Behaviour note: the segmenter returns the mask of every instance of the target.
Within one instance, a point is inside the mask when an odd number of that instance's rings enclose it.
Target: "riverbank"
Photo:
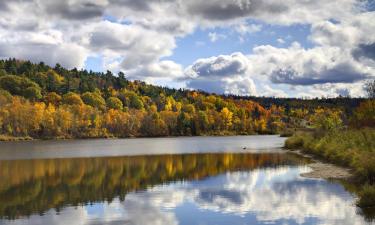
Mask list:
[[[119,137],[111,135],[96,136],[90,137],[73,137],[65,136],[55,137],[39,138],[35,138],[28,136],[16,136],[4,135],[0,135],[0,142],[9,142],[28,141],[32,141],[55,140],[85,140],[94,139],[92,140],[99,139],[123,139],[146,138],[158,138],[181,137],[218,137],[241,136],[246,136],[269,135],[279,135],[279,134],[269,133],[261,134],[263,133],[238,133],[240,134],[233,132],[217,132],[213,133],[196,135],[182,135],[178,136],[174,135],[150,136],[143,136],[141,135],[137,136],[133,136]],[[280,137],[285,137],[287,136],[283,136],[280,133]]]
[[[312,160],[312,161],[308,166],[313,170],[311,171],[306,173],[302,173],[301,176],[304,177],[311,178],[332,179],[340,179],[349,180],[353,178],[354,176],[353,171],[349,168],[347,168],[340,166],[335,165],[331,163],[326,163],[318,159],[317,159],[312,155],[301,152],[303,151],[297,150],[287,150],[291,153],[299,155]]]
[[[344,130],[339,130],[323,132],[303,132],[297,133],[287,139],[285,143],[285,148],[292,150],[299,150],[301,153],[311,155],[325,161],[348,169],[348,171],[352,171],[354,182],[362,187],[358,193],[359,199],[357,203],[359,207],[375,207],[375,129],[366,128],[364,129],[356,130],[352,129]],[[323,174],[328,174],[333,173],[333,170],[321,165],[316,165],[312,175],[321,177]]]
[[[3,142],[8,141],[27,141],[34,140],[33,138],[28,136],[22,137],[17,137],[5,135],[0,135],[0,142],[5,141]]]

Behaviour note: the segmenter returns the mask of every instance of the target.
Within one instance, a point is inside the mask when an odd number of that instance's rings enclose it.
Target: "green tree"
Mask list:
[[[49,70],[47,73],[46,86],[48,92],[59,92],[60,89],[64,83],[64,77],[63,77],[58,74],[53,70]]]
[[[317,108],[312,116],[311,120],[314,127],[324,131],[333,130],[342,127],[343,123],[343,121],[341,117],[342,116],[342,112],[338,110],[325,109],[321,108]]]
[[[82,105],[84,104],[80,96],[80,95],[77,94],[73,92],[69,92],[63,96],[63,103],[69,105]]]
[[[44,99],[47,104],[52,104],[56,106],[59,105],[62,100],[62,97],[58,94],[55,92],[51,92],[47,94]]]
[[[84,103],[93,107],[103,110],[105,109],[105,105],[106,105],[104,98],[97,92],[86,92],[82,95],[82,99]]]
[[[24,97],[25,97],[32,100],[37,100],[42,98],[42,96],[40,88],[33,86],[29,86],[31,87],[26,88],[23,93]]]
[[[119,98],[115,97],[111,97],[107,99],[107,106],[109,109],[113,109],[122,110],[123,108],[123,104],[121,100]]]
[[[0,77],[0,88],[1,88],[8,91],[12,94],[15,95],[19,95],[29,99],[35,100],[41,98],[41,89],[38,84],[25,77],[21,77],[12,75],[8,75]]]

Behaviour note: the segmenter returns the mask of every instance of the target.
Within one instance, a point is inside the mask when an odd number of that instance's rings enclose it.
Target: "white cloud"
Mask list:
[[[219,40],[225,39],[226,37],[225,35],[214,32],[209,32],[208,36],[211,42],[215,42]]]
[[[230,55],[221,55],[216,57],[212,57],[204,59],[199,59],[190,66],[185,69],[185,74],[187,78],[187,86],[191,88],[205,90],[209,92],[242,95],[256,95],[256,90],[255,85],[248,73],[251,66],[246,56],[238,52]]]
[[[220,55],[216,57],[212,57],[203,59],[199,59],[186,69],[186,74],[191,77],[224,77],[236,75],[241,75],[245,74],[248,70],[249,65],[247,57],[239,52],[237,52],[230,55]]]
[[[278,38],[277,41],[279,44],[285,44],[285,40],[281,38]]]
[[[149,209],[164,209],[165,214],[162,218],[173,213],[175,208],[183,207],[187,203],[192,207],[199,209],[197,218],[202,219],[205,215],[200,212],[218,213],[222,216],[228,215],[242,218],[249,214],[255,215],[256,221],[263,223],[274,221],[290,220],[298,224],[302,224],[311,217],[318,218],[320,224],[364,224],[364,219],[356,211],[352,196],[334,184],[319,180],[313,180],[299,177],[299,173],[310,171],[308,167],[298,167],[292,168],[280,167],[276,168],[257,169],[250,172],[237,172],[224,174],[207,180],[188,182],[157,186],[144,192],[132,193],[128,195],[124,205],[131,209],[134,205],[137,210],[139,205],[145,206]],[[140,214],[136,211],[130,211],[136,215]],[[193,217],[190,222],[197,222]],[[146,211],[146,219],[148,214]]]
[[[242,35],[245,35],[251,33],[255,33],[261,31],[262,27],[262,25],[256,24],[251,24],[241,23],[235,26],[235,31]]]
[[[165,79],[178,82],[185,75],[195,76],[195,80],[188,80],[189,86],[226,93],[255,93],[254,85],[272,85],[263,78],[268,77],[274,83],[284,83],[292,85],[309,85],[310,89],[324,90],[311,85],[320,85],[338,83],[348,83],[344,89],[349,89],[349,83],[360,83],[363,79],[374,77],[375,59],[373,52],[375,40],[373,33],[375,29],[375,12],[366,12],[361,8],[366,2],[354,0],[328,1],[324,0],[310,1],[291,0],[281,1],[276,0],[204,1],[195,0],[189,1],[169,1],[88,0],[52,1],[31,0],[27,1],[4,1],[0,3],[0,58],[13,57],[23,59],[29,59],[34,62],[44,61],[52,66],[57,62],[68,68],[82,68],[87,57],[100,55],[104,57],[104,62],[111,62],[103,67],[126,71],[131,77],[146,80]],[[264,45],[256,47],[251,55],[242,57],[242,63],[235,59],[230,59],[233,55],[213,57],[223,62],[215,61],[210,58],[197,60],[183,72],[182,66],[162,57],[171,56],[176,46],[176,40],[194,32],[198,28],[208,28],[213,30],[208,35],[211,42],[230,37],[213,29],[217,27],[234,30],[239,36],[239,40],[245,40],[246,35],[261,31],[263,24],[287,26],[293,24],[306,24],[311,26],[311,34],[308,39],[314,44],[309,50],[295,44],[287,48],[280,48]],[[276,41],[282,45],[286,42],[281,37]],[[279,89],[274,94],[282,95],[284,90]],[[267,88],[257,87],[258,92]]]

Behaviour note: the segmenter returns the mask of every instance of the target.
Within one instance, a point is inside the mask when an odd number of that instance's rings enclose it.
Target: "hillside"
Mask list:
[[[45,138],[82,138],[105,137],[160,136],[249,134],[269,134],[278,133],[288,128],[303,128],[308,127],[310,116],[318,106],[340,111],[344,120],[363,99],[344,98],[322,99],[309,99],[311,100],[254,97],[226,96],[197,91],[169,88],[151,85],[140,81],[133,81],[127,80],[125,74],[121,73],[115,75],[110,72],[102,73],[76,69],[68,70],[57,64],[53,69],[43,63],[35,64],[28,61],[10,60],[0,60],[0,133],[3,139],[18,137]]]

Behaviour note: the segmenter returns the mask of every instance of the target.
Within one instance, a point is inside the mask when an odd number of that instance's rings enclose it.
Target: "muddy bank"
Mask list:
[[[302,153],[301,151],[295,150],[294,151],[288,150],[288,152],[289,152],[303,156],[311,159],[312,161],[313,162],[307,165],[313,170],[311,172],[303,173],[301,175],[302,177],[313,178],[334,179],[348,179],[352,177],[353,175],[351,169],[346,168],[323,162],[313,157],[313,156]]]

